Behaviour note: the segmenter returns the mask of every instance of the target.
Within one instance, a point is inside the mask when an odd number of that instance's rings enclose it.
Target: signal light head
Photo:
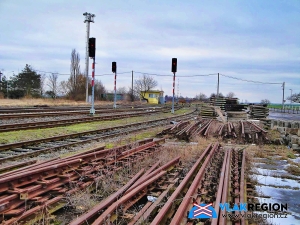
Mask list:
[[[95,53],[96,39],[94,38],[89,38],[89,57],[95,57]]]
[[[117,67],[116,62],[112,62],[112,72],[115,73],[116,73]]]
[[[171,70],[173,73],[177,72],[177,58],[172,58],[172,65]]]

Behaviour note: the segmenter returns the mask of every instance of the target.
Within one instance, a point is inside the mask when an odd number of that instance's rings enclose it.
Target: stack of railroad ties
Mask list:
[[[234,139],[240,143],[263,143],[268,142],[267,131],[258,126],[255,122],[249,121],[241,120],[237,122],[221,122],[215,119],[211,119],[205,118],[201,119],[197,118],[192,120],[185,120],[169,126],[157,135],[163,135],[168,134],[173,136],[179,139],[188,141],[195,137],[201,136],[204,137],[213,137],[227,139]]]
[[[131,178],[129,182],[107,198],[104,199],[92,209],[71,222],[70,225],[89,224],[139,224],[145,221],[149,222],[153,225],[160,224],[186,224],[198,218],[193,213],[193,207],[205,203],[213,203],[216,213],[221,214],[218,204],[229,200],[236,203],[245,202],[244,191],[245,150],[223,149],[219,143],[210,143],[207,148],[196,156],[196,161],[188,172],[184,169],[178,156],[163,164],[158,161],[147,170],[142,169]],[[0,223],[5,225],[12,224],[39,223],[46,215],[64,206],[67,197],[88,187],[93,190],[97,182],[103,182],[103,174],[113,174],[117,171],[125,168],[155,154],[157,155],[161,151],[160,144],[164,139],[153,140],[147,139],[133,144],[109,149],[100,148],[61,159],[57,159],[25,167],[21,169],[5,173],[0,176]],[[225,224],[225,218],[219,217],[211,220],[213,224]],[[232,187],[229,193],[229,186]],[[187,216],[188,211],[191,215]]]

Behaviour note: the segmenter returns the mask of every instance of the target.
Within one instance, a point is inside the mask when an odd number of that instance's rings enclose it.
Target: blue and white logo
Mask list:
[[[218,217],[216,212],[212,205],[212,203],[208,204],[198,204],[194,203],[192,209],[189,211],[188,218],[193,219],[198,219],[205,218],[209,219],[212,218],[216,218]]]

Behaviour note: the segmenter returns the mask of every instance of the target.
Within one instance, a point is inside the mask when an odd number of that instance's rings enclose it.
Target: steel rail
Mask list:
[[[213,119],[210,120],[202,127],[201,128],[198,132],[195,132],[199,135],[204,132],[205,129],[211,124],[212,120]]]
[[[4,173],[0,178],[0,193],[8,190],[12,187],[20,187],[29,184],[42,178],[44,179],[50,177],[60,174],[69,167],[73,169],[83,165],[84,162],[88,163],[93,160],[97,160],[101,159],[111,152],[119,152],[117,159],[112,161],[120,160],[134,153],[154,146],[162,140],[162,139],[143,144],[135,148],[130,152],[123,156],[121,151],[120,153],[120,147],[118,148],[104,150],[100,149],[99,151],[77,156],[78,157],[72,157],[61,159],[56,160],[53,162],[48,162],[44,164],[40,164],[36,167],[27,168],[26,170],[20,170],[17,172],[8,174],[7,177]],[[29,177],[30,175],[30,179],[24,179],[24,177]]]
[[[59,174],[57,178],[51,178],[51,180],[46,180],[48,181],[43,180],[36,182],[39,184],[29,187],[28,188],[28,184],[26,189],[17,189],[13,192],[11,193],[17,193],[12,195],[4,196],[0,199],[0,203],[2,206],[1,211],[5,210],[6,213],[7,211],[8,210],[12,210],[16,212],[15,213],[19,212],[14,208],[22,204],[24,204],[24,200],[20,200],[17,199],[20,193],[22,199],[22,193],[24,196],[24,192],[25,190],[27,194],[25,195],[27,199],[32,199],[51,190],[57,189],[59,187],[70,182],[77,180],[81,177],[81,174],[77,172],[73,171],[72,172],[65,175],[60,175]],[[95,171],[98,171],[98,168],[91,168]],[[73,191],[75,190],[70,190],[70,194]],[[83,185],[88,185],[88,182]],[[117,168],[111,167],[115,170]],[[12,202],[9,204],[8,200]],[[135,161],[138,158],[134,158]],[[44,187],[46,184],[46,188]]]
[[[142,169],[125,185],[116,192],[112,194],[107,198],[102,201],[86,213],[80,216],[71,222],[69,225],[80,225],[84,223],[87,223],[94,219],[95,221],[95,217],[103,210],[115,202],[120,196],[124,194],[125,191],[141,177],[144,172],[144,169]]]
[[[35,145],[38,143],[53,141],[62,140],[67,138],[71,138],[80,137],[86,135],[98,133],[106,131],[109,131],[122,128],[126,128],[132,126],[137,126],[143,124],[151,123],[169,120],[169,119],[173,119],[186,116],[191,114],[195,112],[193,110],[192,112],[184,115],[173,116],[171,117],[160,119],[146,121],[142,122],[132,123],[120,126],[115,126],[107,128],[98,129],[94,130],[86,131],[78,133],[74,133],[65,135],[61,135],[47,138],[33,140],[7,144],[1,145],[0,146],[0,151],[7,150],[7,149],[19,147],[31,145]]]
[[[231,149],[228,149],[228,154],[227,158],[228,158],[226,165],[224,183],[223,185],[222,196],[221,202],[223,203],[228,202],[228,198],[229,180],[230,172],[231,154]],[[219,212],[218,217],[218,221],[220,225],[226,224],[225,222],[226,218],[222,216],[221,217]]]
[[[25,153],[20,154],[8,157],[2,158],[0,158],[0,162],[2,162],[11,160],[15,160],[19,158],[23,158],[25,157],[38,155],[42,153],[51,152],[58,150],[62,148],[66,148],[77,145],[82,144],[84,144],[92,141],[96,141],[100,139],[104,139],[113,137],[121,134],[119,132],[115,132],[110,134],[105,134],[96,137],[78,141],[65,144],[62,144],[58,146],[48,148],[44,148],[40,150],[35,150],[31,152]],[[127,131],[127,133],[135,132],[140,130],[144,130],[145,129],[144,125],[143,127],[135,127],[135,129],[133,130]],[[155,125],[147,125],[147,128],[151,128],[157,126]]]
[[[30,160],[32,161],[23,162],[7,166],[3,167],[0,168],[0,173],[4,173],[15,169],[20,167],[24,168],[24,166],[35,164],[38,161],[36,160]],[[1,178],[1,174],[0,176]]]
[[[113,120],[121,119],[131,117],[141,116],[150,114],[155,113],[162,112],[160,111],[146,111],[148,112],[127,113],[108,115],[105,116],[85,117],[70,119],[55,120],[47,121],[36,122],[24,123],[6,124],[0,125],[0,132],[6,132],[23,130],[40,129],[57,127],[61,126],[65,126],[74,124],[85,123],[100,121]]]
[[[165,216],[171,208],[175,201],[178,197],[181,193],[182,194],[183,189],[187,187],[191,181],[197,169],[199,169],[200,165],[202,166],[202,164],[201,164],[205,159],[205,158],[209,153],[210,150],[211,152],[212,144],[211,142],[206,149],[204,151],[199,158],[195,163],[191,169],[185,177],[181,182],[180,184],[169,198],[167,202],[165,204],[160,210],[152,222],[152,224],[158,224],[162,223]]]
[[[131,191],[138,186],[142,184],[142,183],[156,175],[162,171],[167,169],[168,168],[169,168],[177,163],[179,163],[180,157],[177,157],[166,164],[151,172],[147,175],[143,177],[132,185],[126,192],[125,194],[129,193]]]
[[[189,210],[188,207],[192,200],[192,196],[194,196],[196,190],[204,174],[206,166],[207,166],[213,155],[217,150],[219,147],[220,146],[218,142],[215,144],[198,172],[185,196],[182,201],[177,210],[176,213],[172,219],[170,225],[177,225],[179,221],[181,221],[184,216],[185,215],[186,215]],[[153,221],[151,224],[152,225],[158,224]]]
[[[230,151],[225,151],[225,155],[224,157],[222,166],[220,175],[218,189],[216,198],[214,206],[215,209],[219,218],[213,218],[211,224],[212,225],[217,225],[222,224],[218,222],[218,220],[221,216],[221,211],[219,205],[220,204],[223,192],[224,191],[228,192],[228,185],[226,189],[226,187],[225,178],[228,173],[227,163],[230,162],[230,158],[227,156],[229,155],[228,152]]]
[[[123,197],[122,197],[105,210],[92,224],[93,225],[103,224],[108,218],[112,216],[113,211],[114,211],[120,206],[136,195],[143,190],[144,190],[150,185],[154,182],[159,179],[167,173],[167,169],[179,163],[179,161],[180,157],[177,157],[154,171],[147,176],[149,178],[140,184],[129,191],[126,192]]]
[[[242,160],[240,174],[241,172],[240,188],[240,202],[245,203],[245,173],[246,156],[246,151],[244,148],[242,151]],[[244,225],[245,225],[245,219],[243,216],[241,219],[241,224]]]
[[[10,114],[8,113],[4,114],[0,114],[1,119],[5,119],[24,118],[36,117],[55,116],[61,116],[80,115],[89,115],[89,109],[85,109],[87,110],[72,111],[72,110],[60,112],[54,112],[56,111],[50,112],[30,113],[18,113]],[[114,113],[119,112],[138,111],[144,111],[148,109],[142,108],[135,108],[133,109],[106,109],[97,111],[97,114],[104,113]]]
[[[91,149],[87,151],[81,152],[65,158],[59,158],[59,157],[35,164],[30,165],[17,170],[11,171],[0,175],[0,178],[4,177],[11,176],[14,174],[21,173],[25,170],[31,170],[39,168],[43,168],[49,165],[52,165],[58,162],[62,162],[67,161],[72,158],[72,159],[77,158],[86,158],[91,156],[93,160],[96,157],[104,154],[113,152],[116,153],[120,153],[126,149],[131,148],[131,146],[142,145],[153,141],[152,137],[147,139],[141,140],[132,143],[109,149],[105,149],[105,146],[102,146]],[[164,139],[159,139],[162,140]]]
[[[156,216],[152,222],[153,225],[156,224],[162,224],[166,214],[168,214],[169,211],[177,198],[181,195],[183,190],[188,186],[195,173],[199,169],[200,165],[202,168],[203,163],[202,163],[208,156],[210,150],[212,153],[212,143],[210,143],[206,148],[199,158],[195,163],[183,180],[182,180],[180,184],[169,198],[167,201]]]

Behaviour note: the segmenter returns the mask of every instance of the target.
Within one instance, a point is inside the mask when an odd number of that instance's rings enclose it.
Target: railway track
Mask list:
[[[191,116],[193,112],[183,115],[168,117],[170,118],[159,119],[142,122],[128,124],[121,126],[117,126],[88,131],[77,133],[46,138],[8,144],[0,145],[0,163],[16,160],[22,158],[35,156],[49,152],[56,151],[62,148],[66,148],[77,145],[84,144],[89,142],[112,137],[122,135],[141,130],[148,129],[152,127],[165,125],[169,123],[171,120],[183,118]]]
[[[22,130],[37,129],[49,128],[61,126],[65,126],[75,124],[91,122],[100,121],[113,120],[126,118],[146,115],[160,112],[164,112],[165,111],[157,110],[153,110],[149,111],[137,111],[118,113],[110,113],[109,115],[99,116],[95,116],[91,117],[91,116],[76,118],[69,119],[53,120],[44,121],[36,122],[22,123],[6,124],[0,125],[0,132],[5,132]]]
[[[157,165],[153,165],[142,177],[137,180],[132,180],[117,192],[105,199],[88,212],[75,219],[70,223],[71,225],[90,224],[94,225],[107,224],[149,224],[153,225],[162,224],[190,224],[211,224],[215,225],[236,224],[245,224],[245,220],[238,213],[226,212],[221,211],[220,203],[231,202],[238,204],[244,202],[244,180],[245,154],[244,150],[225,149],[221,147],[219,143],[211,143],[203,152],[186,175],[182,174],[182,167],[176,163],[179,158],[174,159],[167,164],[162,166],[156,173],[152,172]],[[207,206],[212,206],[220,217],[214,218],[207,216],[207,219],[199,219],[194,216],[194,210]],[[145,201],[145,197],[150,195],[155,196],[154,200]],[[225,213],[232,215],[227,217],[220,216]],[[139,210],[137,211],[135,206],[139,205]],[[168,179],[164,178],[167,174]]]
[[[71,109],[62,110],[42,111],[37,112],[17,111],[10,112],[8,109],[6,113],[0,113],[0,117],[2,120],[20,118],[25,118],[48,117],[61,116],[88,115],[90,114],[89,109],[73,109],[69,108]],[[164,108],[157,107],[153,107],[145,108],[147,107],[142,107],[142,108],[112,109],[105,109],[99,108],[101,109],[97,110],[95,115],[107,113],[125,112],[136,111],[157,110],[158,108],[167,110],[169,108],[167,107],[162,107]]]
[[[142,160],[160,151],[159,145],[164,139],[155,140],[149,139],[138,142],[106,150],[102,148],[60,159],[53,160],[31,165],[21,169],[13,171],[0,175],[0,211],[1,215],[0,220],[1,224],[5,225],[14,224],[23,224],[31,220],[32,224],[41,217],[41,211],[47,207],[47,210],[54,211],[66,204],[65,198],[70,195],[86,188],[96,188],[98,183],[104,179],[104,174],[112,174],[119,170],[140,160]]]
[[[168,127],[162,131],[159,135],[163,135],[168,134],[180,139],[188,141],[196,136],[206,137],[214,137],[222,139],[235,139],[239,142],[244,143],[259,143],[268,142],[267,131],[263,129],[254,123],[249,121],[243,121],[231,122],[223,123],[219,121],[211,119],[201,119],[199,120],[189,120],[181,121],[178,123]]]
[[[84,110],[90,110],[91,106],[57,106],[51,107],[41,106],[43,107],[38,106],[36,107],[0,107],[0,114],[14,113],[43,112],[63,111],[67,111]],[[149,108],[149,105],[118,105],[118,109],[138,108]],[[98,110],[107,110],[112,109],[112,106],[110,105],[106,105],[102,106],[95,106],[95,109]]]

